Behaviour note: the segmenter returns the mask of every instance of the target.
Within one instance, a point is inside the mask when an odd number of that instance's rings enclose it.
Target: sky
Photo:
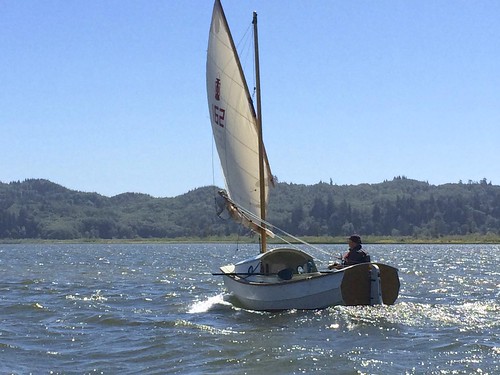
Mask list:
[[[254,9],[258,14],[264,139],[273,174],[282,182],[311,185],[322,181],[342,185],[383,182],[399,175],[436,185],[486,179],[500,186],[500,1],[423,0],[393,1],[222,0],[223,6],[234,38],[241,51],[250,86],[254,87],[250,53],[245,48]],[[111,196],[127,192],[145,193],[157,197],[174,197],[204,185],[224,186],[213,142],[206,98],[205,63],[213,1],[129,1],[64,1],[0,0],[0,181],[4,183],[42,177],[71,189]]]

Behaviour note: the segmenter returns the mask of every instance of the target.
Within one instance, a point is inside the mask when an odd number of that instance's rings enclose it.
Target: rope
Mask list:
[[[260,228],[264,228],[264,224],[266,229],[273,228],[273,233],[277,238],[286,243],[292,247],[298,249],[295,245],[282,236],[274,232],[276,231],[314,250],[326,255],[330,256],[331,254],[325,250],[311,244],[291,234],[267,221],[262,219],[253,213],[247,210],[236,203],[230,199],[230,202],[236,206],[236,207],[246,219],[250,221]]]

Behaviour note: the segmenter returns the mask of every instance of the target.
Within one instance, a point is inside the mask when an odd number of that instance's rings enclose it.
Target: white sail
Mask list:
[[[206,71],[208,104],[214,137],[224,175],[229,198],[239,206],[260,217],[259,159],[259,151],[257,121],[253,104],[234,44],[220,1],[217,0],[214,6],[209,36]],[[269,184],[273,181],[267,159],[264,154],[266,202]]]

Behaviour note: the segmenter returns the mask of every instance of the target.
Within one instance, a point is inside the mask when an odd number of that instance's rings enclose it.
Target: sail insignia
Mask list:
[[[213,134],[224,176],[227,193],[231,200],[240,207],[256,216],[261,218],[261,203],[259,167],[259,144],[256,114],[248,87],[234,43],[223,11],[219,1],[215,1],[214,8],[210,30],[207,57],[207,95]],[[272,185],[273,179],[267,159],[265,156],[264,189],[264,204],[267,204],[269,186]]]

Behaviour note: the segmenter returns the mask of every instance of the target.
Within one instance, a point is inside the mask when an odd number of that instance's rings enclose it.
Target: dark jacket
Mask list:
[[[362,248],[361,244],[359,244],[348,252],[343,258],[343,265],[354,265],[354,264],[370,262],[370,257]]]

